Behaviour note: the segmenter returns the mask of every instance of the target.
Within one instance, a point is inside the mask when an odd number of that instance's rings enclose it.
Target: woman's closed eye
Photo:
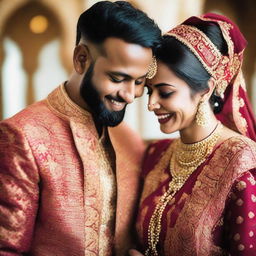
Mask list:
[[[171,96],[174,92],[175,91],[163,92],[160,91],[159,94],[161,98],[167,98]]]

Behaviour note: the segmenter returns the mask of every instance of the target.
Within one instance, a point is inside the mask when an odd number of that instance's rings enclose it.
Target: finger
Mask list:
[[[143,256],[143,254],[142,254],[138,251],[134,249],[130,249],[132,250],[129,250],[129,255],[132,256]]]

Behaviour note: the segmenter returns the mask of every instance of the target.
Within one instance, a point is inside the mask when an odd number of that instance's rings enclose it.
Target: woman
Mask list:
[[[150,145],[146,154],[142,171],[144,183],[137,223],[137,228],[144,255],[184,256],[197,255],[203,256],[212,255],[256,255],[256,142],[256,124],[246,94],[241,68],[243,53],[246,43],[245,39],[235,24],[225,17],[212,13],[197,17],[192,17],[173,29],[164,36],[163,43],[156,54],[157,60],[157,74],[147,83],[149,98],[149,110],[155,113],[159,121],[161,130],[165,133],[180,132],[180,138],[173,140],[162,140]],[[131,250],[129,255],[143,255],[135,250]]]

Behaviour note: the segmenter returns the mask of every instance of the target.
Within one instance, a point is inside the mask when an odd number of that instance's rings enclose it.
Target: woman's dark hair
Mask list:
[[[151,19],[142,11],[134,7],[129,3],[125,1],[118,1],[114,2],[106,1],[102,1],[97,3],[80,15],[77,25],[76,45],[78,44],[81,38],[87,39],[93,43],[99,44],[103,43],[106,38],[111,37],[115,37],[123,40],[129,43],[137,44],[147,48],[151,48],[153,49],[158,46],[161,40],[161,32],[159,28],[152,19]]]
[[[188,47],[173,37],[166,35],[163,39],[161,46],[156,53],[157,60],[158,59],[167,65],[173,72],[187,83],[190,87],[193,93],[194,93],[206,90],[208,88],[208,82],[211,76],[206,70],[201,63]],[[208,23],[194,26],[196,27],[207,35],[208,37],[220,51],[223,55],[227,54],[228,50],[226,42],[224,39],[220,29],[218,25],[214,23]],[[211,95],[210,102],[212,107],[215,113],[221,112],[222,107],[222,102],[221,98],[213,94]]]

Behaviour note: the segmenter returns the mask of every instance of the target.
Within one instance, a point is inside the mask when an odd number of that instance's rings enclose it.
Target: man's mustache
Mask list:
[[[106,96],[106,98],[110,99],[111,101],[111,99],[121,103],[126,103],[126,102],[122,97],[118,96],[114,97],[109,95],[110,96]]]

